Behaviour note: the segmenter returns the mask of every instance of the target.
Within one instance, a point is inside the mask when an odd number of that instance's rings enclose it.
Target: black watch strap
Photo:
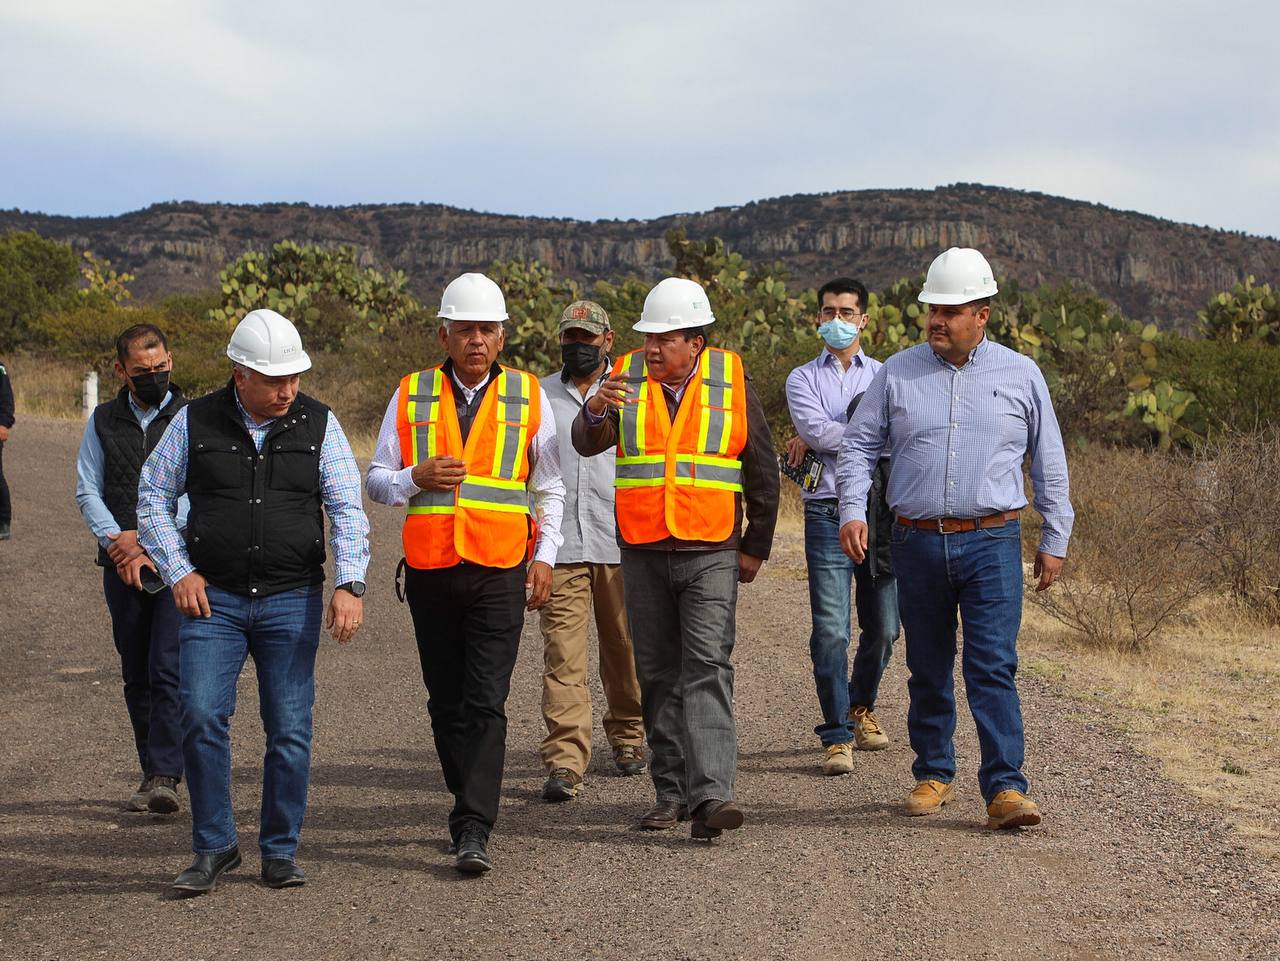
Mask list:
[[[354,596],[358,598],[364,596],[366,584],[362,581],[357,580],[338,585],[336,589],[342,590],[346,590]]]

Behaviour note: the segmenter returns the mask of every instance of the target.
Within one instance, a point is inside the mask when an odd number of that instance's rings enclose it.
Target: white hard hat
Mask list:
[[[227,356],[235,363],[269,376],[289,376],[307,371],[312,365],[308,355],[303,348],[301,338],[294,324],[279,313],[269,309],[258,309],[249,313],[240,321],[232,335],[226,351]]]
[[[663,333],[677,330],[707,326],[715,322],[706,292],[700,284],[686,278],[668,278],[661,281],[651,289],[646,297],[640,319],[634,326],[634,330],[645,333]]]
[[[918,296],[919,302],[946,305],[958,305],[993,296],[998,292],[992,269],[985,257],[977,249],[952,247],[936,257],[929,267],[924,287]]]
[[[472,272],[463,274],[455,279],[445,288],[437,317],[447,321],[474,321],[501,322],[508,318],[503,293],[495,282],[483,274]]]

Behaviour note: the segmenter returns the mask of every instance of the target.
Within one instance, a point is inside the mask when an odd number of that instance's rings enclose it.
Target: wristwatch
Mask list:
[[[339,590],[346,590],[354,596],[358,598],[362,597],[365,592],[366,586],[364,582],[359,580],[355,580],[344,584],[339,585],[334,589]]]

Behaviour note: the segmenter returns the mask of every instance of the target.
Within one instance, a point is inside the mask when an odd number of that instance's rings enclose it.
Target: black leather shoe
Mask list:
[[[306,877],[303,871],[295,862],[285,859],[267,859],[262,863],[261,872],[261,878],[268,887],[275,889],[300,886],[306,883]]]
[[[218,877],[224,872],[241,866],[241,855],[237,847],[218,854],[198,854],[190,866],[174,880],[172,887],[177,890],[198,893],[204,893],[213,889]]]
[[[639,823],[639,827],[644,830],[664,830],[673,828],[681,821],[690,819],[687,806],[676,801],[668,800],[658,800],[651,809],[641,816]]]
[[[691,837],[700,840],[709,840],[720,836],[723,830],[733,830],[741,827],[744,822],[743,812],[731,801],[722,801],[709,799],[698,806],[693,815],[691,827]]]
[[[456,866],[458,871],[468,874],[481,874],[492,870],[492,863],[487,853],[487,838],[479,828],[466,828],[461,833],[457,843]]]

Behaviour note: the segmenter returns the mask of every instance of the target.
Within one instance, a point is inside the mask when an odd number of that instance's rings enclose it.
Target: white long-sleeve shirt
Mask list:
[[[540,392],[541,419],[538,431],[530,443],[529,454],[530,471],[528,483],[539,525],[533,560],[553,565],[563,540],[561,532],[565,495],[554,411],[545,392]],[[412,480],[412,467],[404,465],[397,427],[399,392],[397,387],[386,409],[373,456],[366,475],[366,488],[370,498],[379,503],[401,507],[422,490]],[[461,392],[468,403],[489,383],[487,375],[475,388],[466,388],[454,375],[451,386]]]

